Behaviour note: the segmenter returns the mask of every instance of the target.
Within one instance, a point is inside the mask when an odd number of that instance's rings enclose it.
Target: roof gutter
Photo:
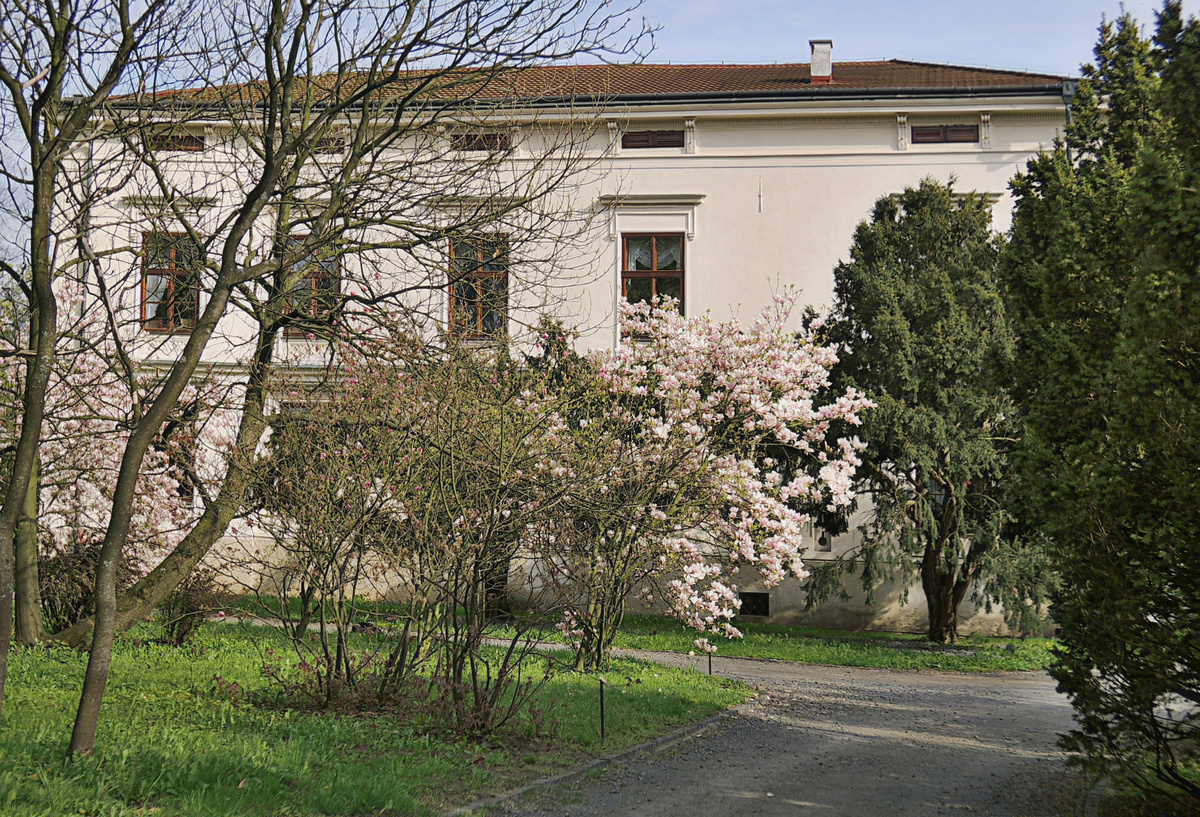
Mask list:
[[[881,88],[842,88],[830,85],[781,90],[756,90],[646,94],[566,95],[514,98],[483,98],[463,100],[428,100],[413,106],[414,110],[470,109],[477,107],[502,108],[590,107],[620,106],[637,107],[684,103],[731,103],[765,101],[807,101],[849,99],[883,100],[934,99],[962,99],[1033,96],[1060,97],[1068,104],[1077,86],[1077,80],[1065,78],[1060,82],[1009,86],[960,86]],[[138,107],[138,102],[114,103],[115,108]],[[197,108],[219,110],[219,106],[200,103]]]

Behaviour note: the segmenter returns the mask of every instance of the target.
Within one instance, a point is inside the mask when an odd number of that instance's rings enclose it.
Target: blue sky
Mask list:
[[[1120,0],[1010,0],[1001,3],[972,0],[926,0],[920,3],[891,0],[646,0],[641,11],[650,23],[663,28],[656,35],[656,49],[649,57],[650,62],[808,62],[808,39],[827,38],[834,40],[834,60],[903,59],[1075,75],[1081,62],[1090,61],[1101,16],[1115,18],[1120,12]],[[1125,7],[1144,25],[1153,25],[1155,11],[1161,8],[1161,0],[1127,0]],[[1184,3],[1185,14],[1193,13],[1192,3]]]

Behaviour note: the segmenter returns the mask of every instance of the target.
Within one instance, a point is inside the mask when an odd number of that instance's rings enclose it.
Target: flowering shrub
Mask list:
[[[617,349],[565,364],[561,336],[545,334],[543,365],[563,371],[557,387],[565,396],[541,469],[571,486],[558,515],[540,520],[532,533],[545,575],[578,601],[563,624],[578,644],[578,667],[599,664],[619,625],[626,597],[639,588],[651,602],[657,588],[672,615],[705,634],[739,637],[731,622],[740,605],[736,587],[740,569],[752,566],[770,587],[789,575],[804,578],[802,530],[815,506],[836,509],[852,501],[851,481],[861,445],[855,437],[829,439],[834,424],[855,426],[870,402],[852,390],[840,395],[829,394],[828,372],[836,353],[784,328],[794,299],[780,296],[751,326],[681,315],[668,304],[622,306],[622,331],[633,340]],[[704,634],[695,644],[703,652],[714,649]]]
[[[47,391],[38,467],[37,549],[45,623],[53,633],[92,613],[93,569],[109,521],[111,501],[130,429],[145,402],[154,375],[142,372],[135,381],[112,362],[118,357],[110,340],[106,338],[102,311],[98,305],[82,314],[64,335]],[[200,513],[190,490],[198,474],[214,466],[215,412],[209,407],[220,399],[213,384],[197,381],[189,387],[179,413],[161,430],[158,441],[147,453],[137,481],[129,535],[121,557],[119,590],[148,572],[183,537]],[[76,315],[86,299],[78,282],[63,278],[57,286],[63,312]],[[0,379],[20,394],[26,370],[18,357],[0,358]],[[0,450],[15,445],[20,430],[13,424],[0,422]]]
[[[431,694],[442,697],[462,729],[491,728],[515,712],[507,683],[531,649],[526,636],[537,617],[518,619],[510,646],[497,661],[481,653],[487,623],[510,586],[534,593],[537,610],[563,614],[560,626],[577,647],[576,665],[583,670],[602,663],[631,593],[660,594],[673,615],[699,630],[697,649],[712,650],[707,636],[736,637],[739,571],[749,566],[770,586],[790,575],[803,578],[803,529],[813,508],[838,508],[849,502],[858,441],[852,437],[832,439],[834,426],[854,426],[868,401],[853,392],[830,395],[827,376],[835,353],[785,329],[792,301],[782,297],[751,326],[681,316],[673,310],[626,305],[623,330],[638,340],[615,351],[582,357],[571,351],[565,334],[547,324],[539,355],[520,365],[503,349],[446,348],[432,354],[400,336],[337,352],[336,365],[316,392],[298,385],[289,399],[305,402],[305,409],[276,423],[256,526],[275,532],[281,549],[267,570],[278,588],[310,600],[321,625],[316,643],[308,640],[306,611],[295,624],[296,647],[320,671],[327,696],[356,685],[345,638],[358,592],[406,598],[409,610],[398,618],[387,666],[398,668],[394,684],[383,678],[381,692],[400,687],[420,664],[433,674]],[[533,564],[530,576],[513,568]]]

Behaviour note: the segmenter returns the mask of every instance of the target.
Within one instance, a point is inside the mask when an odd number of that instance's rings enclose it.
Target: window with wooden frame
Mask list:
[[[645,131],[627,131],[622,136],[622,148],[627,149],[652,148],[681,148],[685,145],[684,130],[647,130]]]
[[[146,138],[147,146],[151,151],[199,152],[204,150],[205,140],[203,136],[199,136],[182,130],[157,130],[148,134]]]
[[[512,146],[512,137],[510,133],[499,131],[462,131],[451,133],[450,138],[451,148],[456,151],[470,151],[494,153],[501,153],[510,150]]]
[[[653,234],[623,234],[622,239],[622,260],[621,289],[623,297],[630,303],[651,302],[657,297],[669,297],[676,300],[678,309],[682,311],[684,288],[684,236],[680,234],[657,235]]]
[[[507,327],[509,247],[505,237],[496,235],[479,235],[452,239],[449,290],[449,308],[450,328],[453,333],[470,337],[493,337],[503,333]]]
[[[293,281],[286,297],[290,306],[289,315],[291,319],[286,331],[289,335],[307,333],[314,322],[322,326],[329,324],[331,314],[339,307],[341,288],[341,272],[337,256],[323,257],[319,249],[314,249],[308,255],[297,260],[290,266],[289,278]],[[292,236],[288,242],[290,251],[306,240],[308,236]]]
[[[979,125],[913,125],[911,131],[911,140],[913,144],[954,143],[979,143]]]
[[[144,329],[155,331],[175,331],[194,327],[198,318],[199,282],[201,263],[201,250],[188,234],[155,232],[143,236],[143,267],[141,301],[141,318]]]

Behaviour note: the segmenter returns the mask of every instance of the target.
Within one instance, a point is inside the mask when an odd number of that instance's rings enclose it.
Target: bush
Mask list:
[[[101,548],[101,542],[90,537],[74,538],[67,547],[49,554],[42,552],[39,556],[40,593],[45,624],[49,632],[59,632],[94,614],[94,581],[96,564]],[[134,584],[141,575],[137,561],[125,553],[118,568],[117,593],[122,592]]]
[[[217,584],[215,571],[203,566],[197,566],[160,606],[159,611],[166,642],[179,647],[188,641],[210,612],[226,605],[230,595]]]

